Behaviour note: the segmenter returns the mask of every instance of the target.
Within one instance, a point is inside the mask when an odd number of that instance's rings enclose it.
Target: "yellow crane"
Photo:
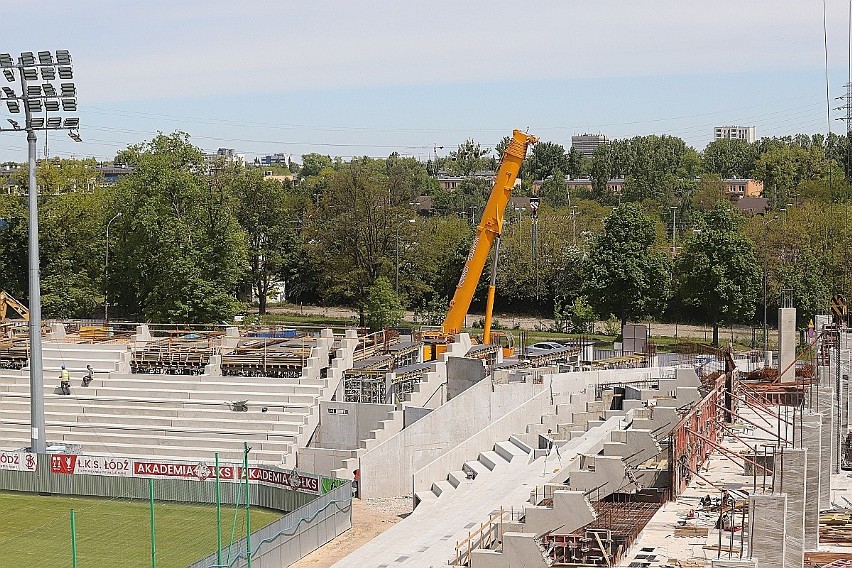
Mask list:
[[[427,361],[433,359],[446,350],[446,341],[461,330],[489,253],[494,247],[494,259],[492,263],[491,278],[487,295],[483,339],[484,344],[492,343],[491,326],[495,292],[497,258],[506,207],[529,145],[533,144],[537,141],[537,137],[515,129],[510,143],[504,151],[491,192],[476,230],[473,242],[447,313],[439,330],[424,333],[425,346],[424,357]],[[512,345],[505,345],[508,350],[512,350]]]
[[[29,321],[29,312],[28,308],[6,292],[0,289],[0,322],[5,321],[8,308],[11,308],[19,314],[24,320]]]

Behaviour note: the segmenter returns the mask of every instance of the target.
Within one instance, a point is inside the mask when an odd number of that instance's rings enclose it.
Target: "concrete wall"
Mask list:
[[[403,410],[404,414],[404,428],[408,427],[431,412],[433,408],[423,408],[410,406],[406,406]]]
[[[334,471],[342,467],[345,460],[357,456],[357,450],[341,450],[325,448],[317,448],[307,447],[297,449],[297,469],[305,471],[311,472],[330,477]],[[350,477],[354,472],[349,472]]]
[[[363,403],[326,401],[320,401],[320,421],[311,445],[315,447],[343,450],[353,450],[358,448],[359,441],[366,439],[370,432],[378,428],[379,421],[387,419],[390,412],[395,409],[394,405],[386,405]]]
[[[486,369],[483,360],[458,357],[448,357],[446,362],[447,374],[447,398],[452,399],[483,379],[486,374]]]
[[[531,417],[540,416],[550,411],[549,393],[543,390],[524,403],[455,446],[442,453],[432,461],[416,471],[414,475],[414,492],[428,490],[434,482],[445,478],[450,471],[461,469],[463,463],[476,458],[480,452],[492,449],[497,442],[506,440],[515,433],[523,432],[527,425],[531,423]]]
[[[366,497],[390,497],[411,494],[413,473],[535,396],[549,386],[520,383],[492,385],[489,380],[483,380],[461,394],[363,455],[360,460],[362,495]],[[526,423],[539,421],[541,414],[538,408],[531,408]]]

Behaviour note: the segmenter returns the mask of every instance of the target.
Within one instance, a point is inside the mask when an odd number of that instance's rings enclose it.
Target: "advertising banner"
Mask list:
[[[166,462],[166,461],[63,454],[51,455],[51,473],[72,475],[81,474],[164,479],[183,479],[199,481],[215,480],[215,465],[203,462]],[[321,494],[324,488],[318,475],[268,467],[248,467],[250,482],[286,488],[302,492]],[[233,465],[219,465],[219,476],[221,481],[234,483],[244,479],[243,468]],[[34,458],[34,454],[22,454],[18,459],[6,458],[9,463],[23,463],[24,455]],[[325,483],[325,489],[329,491],[333,484]],[[35,470],[35,463],[33,459],[31,472]],[[4,465],[0,462],[0,469]]]
[[[0,451],[0,470],[24,471],[35,472],[37,465],[37,454],[22,452],[18,452]]]
[[[51,458],[51,472],[65,474],[84,474],[128,477],[132,476],[132,461],[128,458],[112,458],[100,456],[82,456],[70,454],[53,454]]]

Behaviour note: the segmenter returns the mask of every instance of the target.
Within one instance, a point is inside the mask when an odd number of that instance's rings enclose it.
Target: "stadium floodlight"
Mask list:
[[[23,107],[25,118],[22,124],[12,119],[7,119],[15,131],[25,131],[27,135],[28,151],[29,267],[29,325],[30,351],[31,451],[44,454],[46,450],[45,436],[43,363],[41,337],[42,326],[39,263],[38,215],[38,189],[36,181],[36,131],[66,129],[73,141],[82,142],[79,133],[80,118],[54,115],[47,116],[41,113],[57,113],[61,111],[76,111],[76,87],[71,81],[57,86],[50,82],[58,79],[68,81],[74,79],[70,53],[66,50],[57,50],[55,54],[49,51],[23,52],[16,60],[8,53],[0,53],[0,67],[6,80],[13,84],[19,81],[20,91],[10,86],[1,87],[9,113],[20,113]],[[2,132],[13,131],[3,127]]]

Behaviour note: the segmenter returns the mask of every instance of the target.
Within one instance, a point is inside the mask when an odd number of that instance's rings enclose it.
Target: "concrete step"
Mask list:
[[[426,503],[430,503],[436,501],[438,497],[431,491],[416,492],[414,498],[414,502],[417,506],[421,506]]]
[[[507,462],[501,456],[494,451],[487,451],[479,453],[478,460],[490,470],[493,471],[498,464]]]
[[[455,489],[455,487],[445,480],[441,480],[439,481],[433,482],[431,489],[434,494],[439,497],[444,493]]]
[[[513,443],[508,441],[502,441],[496,443],[493,450],[506,461],[511,462],[513,458],[526,455],[526,453]]]
[[[471,480],[466,472],[461,470],[456,470],[458,471],[453,471],[448,474],[448,482],[455,488],[457,488],[464,483],[470,482]]]
[[[481,462],[476,460],[472,460],[464,463],[463,466],[463,470],[466,474],[470,472],[474,473],[476,476],[484,474],[490,473],[491,470]]]
[[[533,445],[530,444],[521,439],[519,436],[513,435],[509,437],[509,441],[516,446],[523,452],[526,454],[530,454],[534,449]]]

